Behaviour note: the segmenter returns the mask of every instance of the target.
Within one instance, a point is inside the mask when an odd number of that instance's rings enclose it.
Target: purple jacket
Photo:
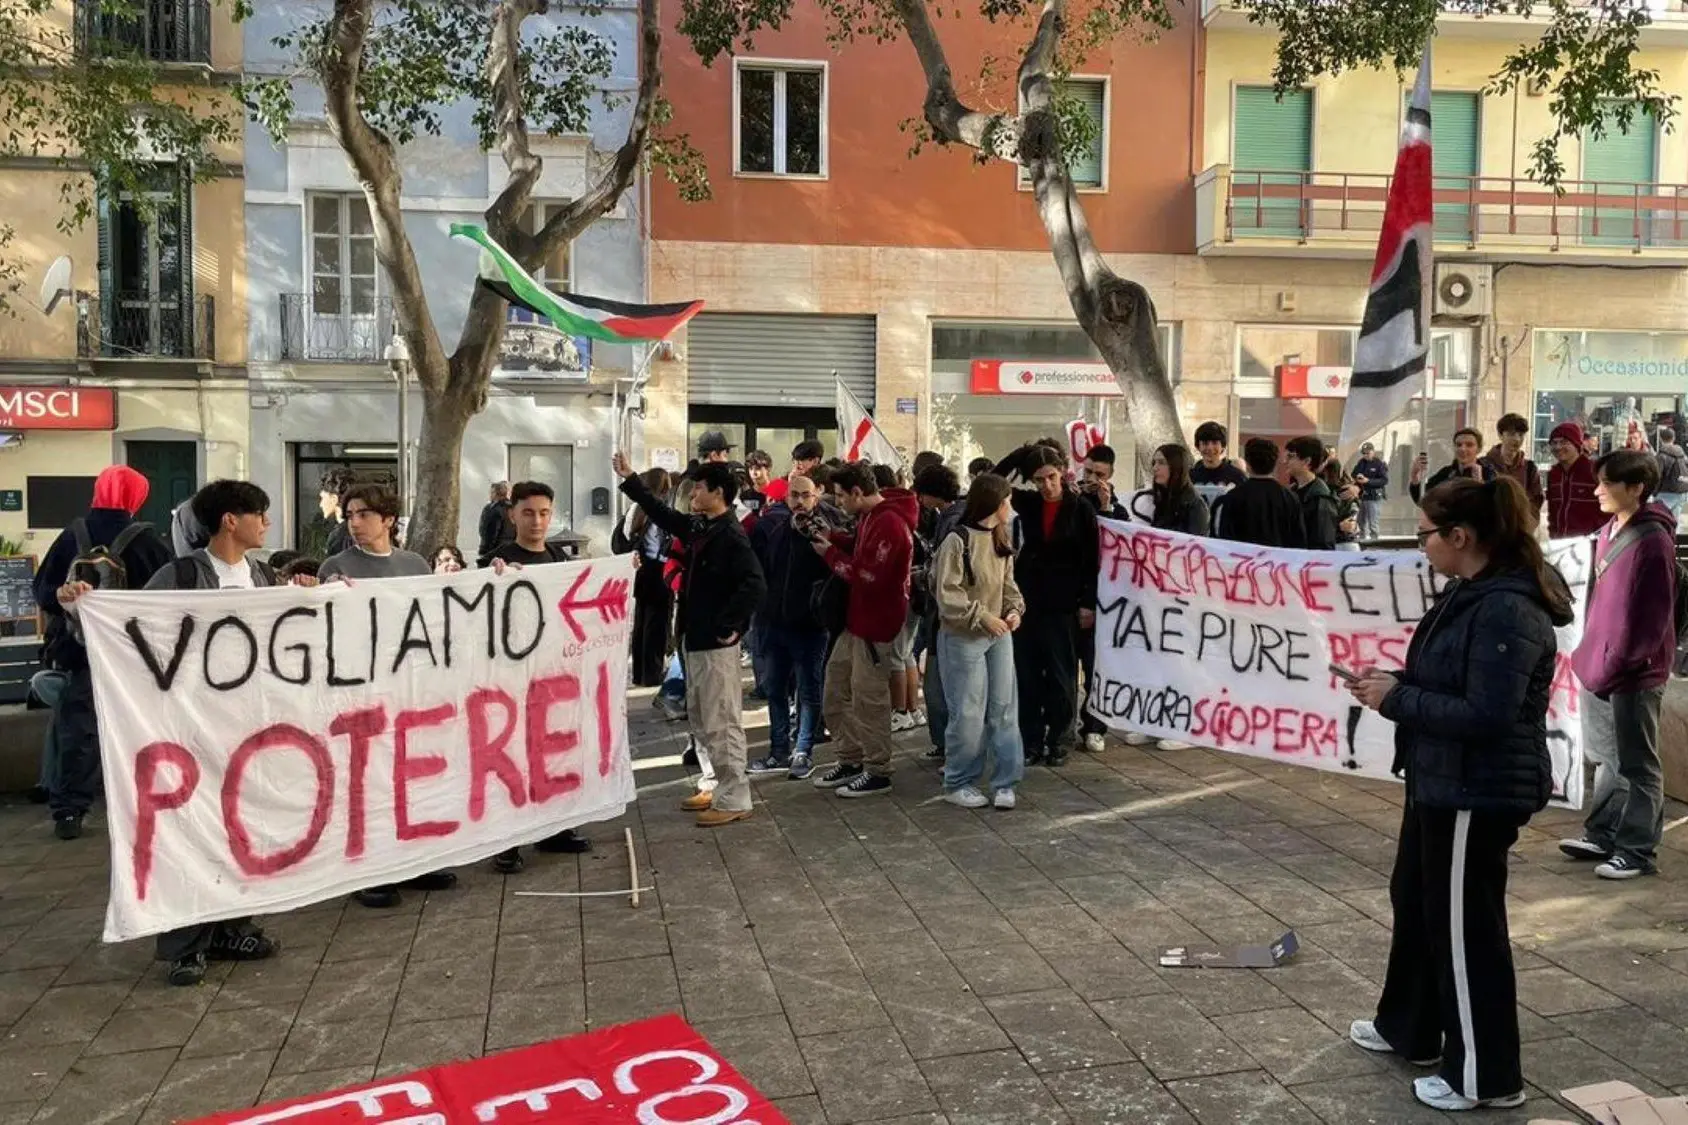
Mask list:
[[[1600,698],[1648,689],[1666,683],[1672,670],[1676,644],[1674,621],[1675,579],[1675,516],[1657,502],[1643,506],[1620,533],[1626,540],[1640,536],[1602,570],[1613,545],[1613,523],[1609,521],[1599,533],[1595,548],[1596,577],[1585,613],[1582,638],[1573,656],[1573,667],[1583,686]]]

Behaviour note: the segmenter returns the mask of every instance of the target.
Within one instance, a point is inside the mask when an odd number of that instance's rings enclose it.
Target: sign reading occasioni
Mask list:
[[[116,426],[116,399],[114,391],[102,388],[66,387],[0,386],[0,430],[113,430]]]
[[[976,359],[971,364],[971,393],[979,395],[1012,395],[1121,396],[1121,390],[1114,374],[1105,363],[1082,361],[1023,362],[1014,360]]]

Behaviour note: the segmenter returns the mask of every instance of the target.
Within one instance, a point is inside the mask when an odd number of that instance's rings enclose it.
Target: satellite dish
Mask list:
[[[50,316],[63,298],[71,296],[71,288],[72,260],[67,256],[60,256],[52,262],[46,271],[40,291],[40,307],[45,314]]]

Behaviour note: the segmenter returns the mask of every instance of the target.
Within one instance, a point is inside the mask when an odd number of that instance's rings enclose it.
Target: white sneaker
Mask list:
[[[1133,732],[1124,735],[1122,740],[1128,745],[1133,746],[1145,746],[1156,741],[1155,737],[1150,735]]]
[[[1394,1054],[1396,1049],[1377,1031],[1373,1021],[1365,1020],[1356,1020],[1351,1023],[1350,1038],[1353,1043],[1369,1051],[1387,1054]],[[1434,1066],[1440,1062],[1440,1057],[1422,1060],[1409,1060],[1414,1066]]]
[[[912,722],[912,727],[923,727],[927,725],[928,721],[928,716],[925,709],[918,707],[909,712]]]
[[[1439,1110],[1458,1112],[1488,1107],[1499,1108],[1512,1108],[1524,1103],[1526,1095],[1522,1090],[1514,1094],[1486,1099],[1471,1098],[1457,1092],[1441,1077],[1433,1075],[1417,1078],[1414,1082],[1414,1093],[1417,1100],[1426,1105]]]
[[[1166,739],[1160,739],[1156,745],[1158,750],[1163,751],[1171,751],[1184,750],[1192,748],[1192,744],[1184,742]]]
[[[992,802],[996,810],[1013,810],[1016,806],[1016,794],[1012,788],[998,789],[994,794]]]
[[[983,808],[989,805],[990,801],[974,786],[964,786],[944,793],[943,799],[947,802],[962,808],[974,809]]]
[[[1105,735],[1098,733],[1091,733],[1084,736],[1084,749],[1088,752],[1095,754],[1103,752],[1105,748]]]
[[[911,715],[905,711],[897,711],[892,713],[891,722],[891,733],[902,733],[912,729],[915,725]]]

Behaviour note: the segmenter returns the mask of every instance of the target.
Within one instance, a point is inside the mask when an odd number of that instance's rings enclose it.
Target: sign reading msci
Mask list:
[[[111,430],[116,428],[116,391],[102,388],[74,387],[0,386],[0,430]]]

